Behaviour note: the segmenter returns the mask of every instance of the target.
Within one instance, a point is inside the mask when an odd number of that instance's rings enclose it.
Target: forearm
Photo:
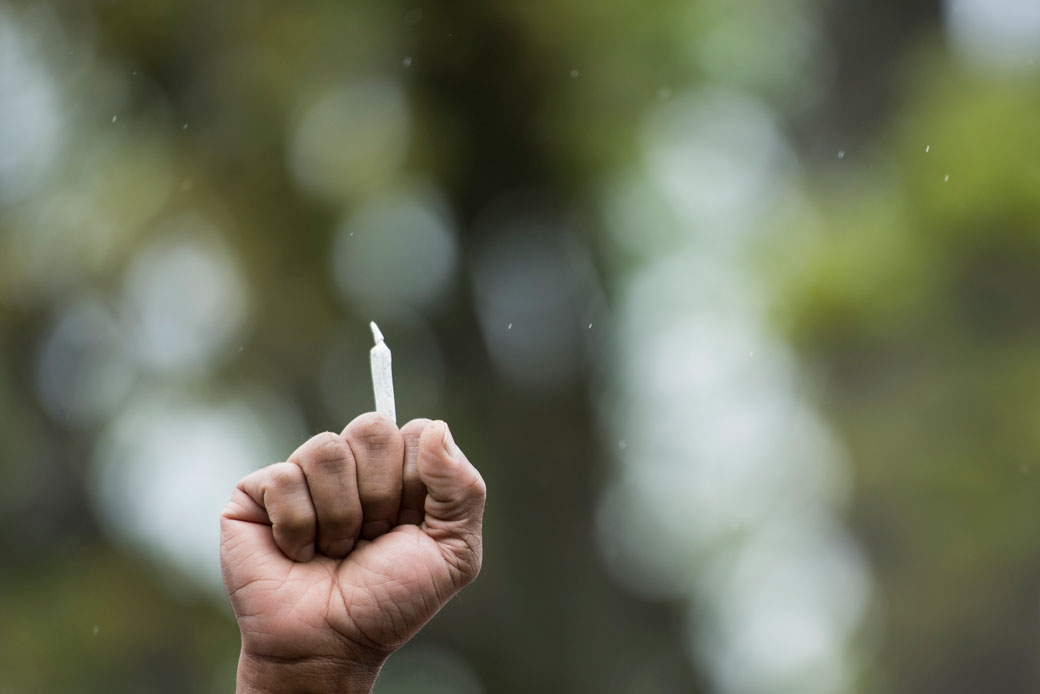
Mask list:
[[[380,670],[381,665],[363,665],[315,658],[304,661],[287,662],[258,658],[243,653],[240,657],[238,668],[236,694],[370,694]]]

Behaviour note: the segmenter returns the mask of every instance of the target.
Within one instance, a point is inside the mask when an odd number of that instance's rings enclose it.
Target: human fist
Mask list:
[[[478,575],[482,556],[481,526],[486,490],[481,476],[456,445],[445,422],[415,419],[400,429],[383,415],[368,413],[355,418],[340,435],[325,432],[310,439],[285,461],[260,469],[240,481],[221,517],[221,562],[225,586],[243,637],[238,676],[238,693],[369,692],[386,657],[412,637],[459,590]]]

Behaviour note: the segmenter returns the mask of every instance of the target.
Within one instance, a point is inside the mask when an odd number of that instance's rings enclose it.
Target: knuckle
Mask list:
[[[270,467],[268,486],[277,490],[284,490],[295,486],[299,481],[303,471],[296,465],[291,463],[279,463]]]
[[[339,471],[351,457],[350,449],[345,440],[337,434],[330,432],[324,432],[313,437],[304,448],[290,459],[308,472]]]
[[[336,449],[343,443],[342,438],[338,435],[332,432],[327,431],[319,434],[314,437],[314,442],[319,451],[324,451],[330,449]]]
[[[349,451],[340,448],[336,450],[329,450],[323,455],[315,458],[308,466],[308,472],[312,472],[328,474],[336,474],[350,468],[352,461],[352,457]]]
[[[350,459],[344,455],[334,457],[325,457],[315,460],[310,467],[308,471],[312,473],[319,473],[329,475],[336,474],[346,469]]]
[[[384,451],[390,449],[400,438],[401,434],[394,423],[386,416],[376,413],[365,413],[354,419],[347,427],[344,433],[348,439],[363,445],[368,449],[374,451]]]
[[[417,418],[411,420],[401,427],[400,431],[405,438],[411,438],[418,440],[422,432],[422,431],[433,421],[427,418]]]

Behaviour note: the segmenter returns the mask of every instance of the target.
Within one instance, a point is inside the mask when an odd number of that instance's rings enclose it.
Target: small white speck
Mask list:
[[[588,329],[591,329],[593,326],[593,324],[591,323],[588,324]]]
[[[136,76],[137,75],[137,71],[135,70],[133,71],[132,72],[132,76]]]
[[[944,178],[944,182],[948,182],[950,178],[950,177],[947,173]]]
[[[511,330],[513,326],[513,324],[511,321],[507,326],[507,330]]]
[[[753,357],[754,356],[754,352],[752,351],[750,352],[749,353],[749,357]]]
[[[619,440],[618,444],[618,448],[622,450],[624,450],[627,446],[627,444],[625,440]]]
[[[189,126],[190,125],[186,122],[185,122],[182,127],[182,130],[187,130]]]
[[[412,56],[408,56],[403,59],[402,63],[405,68],[407,68],[411,66],[412,62]]]
[[[925,153],[928,153],[930,150],[930,145],[926,145],[925,149]]]
[[[839,159],[844,159],[845,155],[845,151],[843,150],[839,150],[837,157]]]
[[[580,73],[578,69],[575,68],[570,71],[570,77],[573,79],[578,77]]]
[[[94,636],[95,636],[99,635],[100,629],[99,625],[95,624],[93,627],[92,632]]]
[[[348,237],[352,237],[354,235],[354,231],[350,231],[348,234]]]
[[[112,123],[116,123],[118,118],[118,116],[114,114],[111,120]]]

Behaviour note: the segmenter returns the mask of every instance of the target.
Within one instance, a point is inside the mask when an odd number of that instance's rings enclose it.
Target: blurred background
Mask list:
[[[0,635],[0,692],[231,692],[239,643],[217,567],[217,516],[239,476],[285,457],[312,432],[340,428],[371,405],[368,320],[379,321],[394,355],[399,418],[444,417],[490,485],[484,574],[389,663],[376,689],[381,694],[555,692],[885,693],[1040,691],[1040,4],[1027,0],[743,0],[223,2],[82,0],[75,2],[0,2]]]

